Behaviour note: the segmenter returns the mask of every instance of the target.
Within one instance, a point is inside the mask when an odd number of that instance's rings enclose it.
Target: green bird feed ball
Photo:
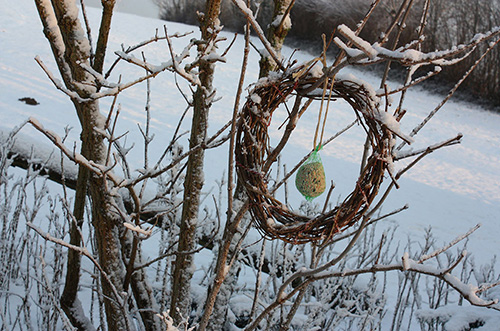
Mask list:
[[[316,162],[306,163],[300,167],[298,171],[297,171],[295,183],[298,190],[307,200],[311,200],[322,194],[325,190],[326,186],[325,175],[323,164],[321,162]]]

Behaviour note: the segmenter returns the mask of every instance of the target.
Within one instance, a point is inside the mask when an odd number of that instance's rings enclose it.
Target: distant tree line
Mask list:
[[[426,29],[427,40],[421,45],[426,52],[446,48],[466,42],[480,32],[485,32],[500,25],[500,0],[430,0]],[[367,12],[372,0],[296,0],[291,15],[293,24],[288,41],[292,47],[309,48],[321,47],[321,35],[330,36],[338,25],[345,24],[353,28]],[[477,102],[500,106],[500,50],[494,47],[462,85],[461,89],[467,89]],[[160,7],[160,17],[166,20],[198,25],[197,12],[203,12],[204,0],[156,0]],[[380,38],[379,31],[393,21],[401,1],[389,0],[382,0],[383,6],[379,6],[361,35],[364,39],[374,42]],[[414,10],[409,15],[406,26],[402,28],[398,46],[404,45],[417,37],[420,21],[426,0],[415,0]],[[466,70],[483,54],[488,45],[481,45],[470,58],[451,68],[446,68],[435,83],[446,86],[446,82],[455,82],[461,78]],[[226,30],[241,31],[245,23],[245,19],[230,0],[223,0],[220,19]],[[253,10],[258,9],[258,19],[262,26],[267,26],[270,22],[274,6],[274,0],[252,0]]]

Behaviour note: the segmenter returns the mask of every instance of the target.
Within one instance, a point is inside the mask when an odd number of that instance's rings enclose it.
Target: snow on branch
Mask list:
[[[190,73],[191,69],[195,68],[197,60],[192,64],[182,67],[181,64],[185,59],[189,57],[192,47],[196,45],[196,40],[191,40],[180,54],[176,54],[173,50],[171,38],[176,37],[181,37],[186,35],[177,33],[169,36],[165,26],[165,36],[156,36],[135,46],[129,47],[120,51],[114,51],[118,58],[107,73],[103,75],[94,70],[91,66],[85,63],[80,63],[80,66],[94,77],[99,85],[106,88],[101,92],[94,93],[90,96],[94,99],[97,99],[109,96],[114,96],[126,89],[137,84],[154,77],[165,70],[169,70],[178,74],[189,82],[192,86],[197,86],[201,84],[197,75]],[[170,51],[171,59],[156,65],[152,64],[138,58],[131,54],[132,51],[148,44],[160,40],[166,40]],[[110,72],[120,59],[140,67],[146,70],[147,74],[132,81],[125,83],[112,83],[106,80]],[[226,61],[221,57],[217,57],[212,61]]]
[[[188,31],[183,33],[177,32],[169,36],[167,35],[163,36],[159,36],[158,34],[158,30],[157,28],[155,36],[149,39],[132,46],[128,46],[125,50],[125,48],[122,44],[122,51],[127,54],[128,54],[138,49],[146,46],[152,43],[162,41],[160,40],[165,40],[167,38],[180,38],[184,37],[193,33],[193,31]],[[108,70],[104,76],[107,78],[111,75],[111,73],[115,67],[122,58],[118,57],[113,63]]]
[[[459,263],[463,258],[463,253],[450,267],[444,268],[437,268],[412,259],[405,253],[402,257],[401,262],[387,265],[374,265],[369,267],[352,270],[342,270],[326,271],[318,273],[310,277],[309,280],[313,281],[321,279],[336,277],[344,277],[368,273],[384,272],[396,270],[407,272],[410,271],[435,277],[440,279],[452,287],[470,303],[475,306],[486,307],[490,307],[498,303],[498,299],[492,300],[484,300],[477,295],[482,292],[480,287],[470,284],[464,283],[458,278],[452,275],[451,272]],[[451,245],[441,248],[438,255],[448,249]],[[462,239],[468,236],[473,232],[468,232]]]
[[[60,136],[58,136],[55,132],[45,129],[41,123],[33,117],[29,117],[28,121],[32,126],[47,137],[60,151],[72,161],[76,163],[85,167],[91,171],[99,175],[105,175],[111,180],[118,186],[118,185],[124,181],[112,172],[106,167],[102,165],[97,164],[87,159],[82,155],[76,152],[77,151],[72,151],[65,146]]]
[[[264,32],[257,21],[252,11],[248,8],[243,0],[231,0],[240,10],[247,19],[249,23],[250,23],[269,54],[273,59],[280,69],[284,71],[285,69],[282,64],[280,57],[275,53],[274,49],[265,36]]]
[[[408,135],[401,131],[400,124],[394,116],[388,112],[381,110],[377,110],[374,114],[376,120],[383,125],[384,125],[393,133],[409,144],[413,143],[414,139]]]
[[[40,58],[41,57],[37,56],[36,55],[35,60],[40,66],[57,89],[58,89],[67,95],[73,100],[75,100],[78,102],[86,102],[91,100],[92,99],[82,98],[77,92],[69,90],[65,87],[64,86],[63,82],[56,78],[47,67]]]
[[[139,225],[134,225],[130,223],[126,222],[124,222],[123,225],[128,229],[132,231],[142,235],[146,238],[150,237],[152,233],[153,229],[153,227],[150,227],[149,230],[142,229]]]
[[[463,136],[461,133],[454,137],[446,140],[442,142],[431,145],[423,149],[414,150],[410,149],[402,151],[397,150],[393,152],[394,161],[398,161],[406,158],[415,156],[420,155],[425,155],[429,154],[434,151],[443,147],[455,145],[460,143]]]
[[[44,33],[51,46],[54,57],[60,68],[61,74],[66,81],[71,81],[71,71],[68,65],[64,59],[66,48],[54,9],[52,5],[43,0],[35,0],[35,2],[41,21],[44,27]],[[47,74],[48,71],[44,69]]]
[[[93,75],[99,85],[108,88],[100,92],[98,92],[91,94],[91,99],[96,100],[102,98],[111,96],[115,96],[124,90],[142,82],[159,74],[162,71],[156,71],[140,77],[132,81],[125,83],[112,83],[107,81],[104,76],[92,69],[92,67],[86,64],[80,64],[84,70],[88,72]],[[164,70],[168,68],[162,69]]]
[[[191,48],[196,44],[192,40],[183,50],[180,54],[176,54],[173,50],[170,38],[167,33],[166,27],[165,29],[165,35],[164,39],[167,41],[171,55],[171,59],[158,65],[153,65],[137,58],[126,51],[116,51],[115,54],[121,59],[145,69],[150,74],[141,79],[141,81],[154,76],[166,70],[174,71],[184,78],[194,86],[199,86],[200,82],[197,75],[189,73],[189,70],[185,70],[181,65],[182,61],[189,56]],[[193,65],[189,68],[195,67]]]
[[[115,51],[115,54],[120,58],[128,62],[138,66],[144,69],[150,73],[158,73],[163,71],[173,66],[173,61],[171,60],[164,62],[159,65],[152,65],[142,60],[141,60],[130,54],[122,51]]]
[[[224,136],[218,140],[216,139],[231,125],[231,120],[227,123],[211,137],[207,139],[204,143],[198,145],[192,148],[188,151],[180,155],[176,158],[168,165],[160,169],[147,169],[140,174],[137,178],[127,180],[120,177],[110,170],[112,167],[98,164],[86,158],[82,155],[73,150],[73,151],[64,145],[62,138],[54,132],[46,129],[44,127],[36,118],[30,117],[27,122],[40,132],[44,134],[68,159],[87,168],[94,173],[100,176],[105,176],[114,183],[117,188],[122,187],[130,188],[143,181],[149,178],[154,178],[159,176],[172,168],[193,153],[201,149],[208,149],[216,147],[228,140],[230,136]]]
[[[371,44],[360,37],[346,25],[340,25],[337,30],[341,35],[357,48],[348,47],[339,37],[334,38],[334,43],[340,48],[345,51],[348,56],[352,58],[357,57],[364,52],[364,57],[374,61],[378,59],[386,59],[393,60],[408,66],[419,64],[451,65],[459,62],[470,54],[478,44],[500,35],[500,27],[497,27],[485,33],[475,35],[468,43],[462,44],[446,50],[431,52],[427,53],[412,49],[399,48],[393,51],[381,46],[378,42]],[[463,56],[450,60],[450,59],[463,53],[468,52]]]
[[[337,31],[354,45],[360,49],[365,55],[371,59],[374,59],[378,54],[374,47],[368,42],[364,40],[360,37],[356,35],[357,34],[345,25],[343,24],[338,27]],[[342,45],[347,54],[351,56],[354,54],[352,49],[349,48],[342,42],[336,37],[334,41],[339,47],[343,48],[339,45]],[[360,53],[356,51],[357,55]]]
[[[488,300],[482,299],[479,295],[487,289],[500,285],[500,282],[480,287],[466,283],[451,274],[452,270],[457,267],[466,255],[466,251],[462,251],[456,260],[451,262],[449,266],[443,268],[439,268],[424,262],[432,258],[436,258],[453,246],[469,237],[479,226],[476,226],[464,234],[430,254],[422,257],[418,260],[411,259],[407,251],[402,256],[400,262],[389,264],[379,264],[376,262],[370,266],[353,269],[332,269],[323,267],[326,265],[333,266],[333,261],[338,260],[340,256],[322,266],[315,268],[302,268],[288,277],[281,285],[275,300],[265,308],[246,330],[252,330],[257,327],[258,323],[275,308],[296,295],[299,291],[315,281],[323,279],[334,278],[341,278],[364,274],[371,274],[392,271],[413,272],[434,277],[443,281],[454,289],[473,306],[486,307],[498,310],[497,304],[499,300]],[[285,289],[290,288],[292,281],[302,279],[300,284],[294,286],[288,293]]]

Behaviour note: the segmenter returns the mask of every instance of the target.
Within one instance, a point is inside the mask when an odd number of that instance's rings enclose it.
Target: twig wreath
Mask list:
[[[242,111],[236,134],[235,156],[238,179],[249,197],[250,203],[250,210],[257,228],[264,234],[274,239],[278,238],[287,242],[298,244],[325,239],[348,228],[365,215],[378,193],[387,167],[393,161],[390,146],[394,134],[380,118],[378,97],[361,83],[348,79],[330,78],[326,75],[310,74],[311,65],[290,70],[279,76],[259,81],[250,92]],[[292,212],[273,196],[274,188],[269,188],[267,180],[271,166],[285,145],[299,118],[314,100],[325,99],[325,90],[331,100],[342,98],[351,106],[365,131],[371,147],[371,152],[355,184],[354,189],[339,205],[312,218]],[[295,96],[293,109],[289,110],[287,127],[278,145],[272,149],[269,145],[268,127],[274,111],[288,99]]]

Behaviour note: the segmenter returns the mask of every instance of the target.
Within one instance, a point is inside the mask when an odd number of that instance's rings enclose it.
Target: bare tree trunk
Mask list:
[[[230,199],[227,222],[218,255],[217,260],[215,279],[214,283],[209,288],[204,314],[201,320],[199,329],[218,330],[223,326],[222,322],[226,316],[230,297],[237,281],[237,264],[234,263],[235,257],[240,251],[240,241],[242,240],[243,230],[247,222],[240,223],[244,217],[248,207],[243,206],[236,217],[232,216],[232,204]],[[268,32],[268,40],[278,55],[279,55],[286,36],[291,27],[291,23],[289,14],[294,4],[295,0],[275,0],[275,8],[270,26]],[[271,56],[263,56],[260,62],[260,77],[267,76],[270,71],[276,70],[278,66]],[[238,182],[235,192],[235,197],[242,202],[244,195],[241,184]],[[247,32],[250,27],[247,23]],[[229,268],[229,272],[224,271]],[[244,63],[243,68],[247,65]],[[229,189],[229,193],[233,192]]]
[[[97,43],[96,52],[93,64],[92,62],[93,67],[98,73],[102,73],[106,51],[111,23],[112,16],[116,0],[102,0],[103,11],[102,15],[101,24],[99,30],[99,35]]]
[[[195,248],[195,235],[197,224],[201,190],[204,183],[203,169],[204,159],[204,149],[202,148],[189,156],[184,187],[184,198],[179,238],[178,253],[173,268],[171,307],[170,312],[175,322],[180,323],[183,317],[189,317],[191,301],[190,296],[190,282],[193,275],[193,255],[188,253]],[[200,28],[202,37],[198,47],[198,54],[200,55],[199,72],[200,85],[194,94],[194,102],[190,141],[190,148],[204,143],[207,134],[208,114],[215,92],[212,84],[215,67],[214,61],[202,56],[215,51],[216,45],[215,40],[220,29],[219,24],[219,18],[221,0],[207,0],[205,13],[200,22]]]
[[[147,279],[145,269],[141,268],[137,270],[132,270],[130,280],[130,285],[137,307],[139,310],[144,326],[146,330],[151,331],[162,330],[161,322],[159,318],[156,314],[159,312],[159,308],[153,294],[153,290],[150,285]],[[143,264],[140,247],[140,241],[136,250],[134,253],[133,245],[134,237],[132,231],[128,231],[121,236],[124,255],[124,262],[128,265],[130,262],[133,254],[137,255],[133,259],[133,264],[132,269]]]
[[[60,299],[61,306],[70,320],[72,324],[80,330],[86,330],[94,328],[82,312],[81,304],[77,297],[80,277],[81,257],[79,253],[73,250],[68,250],[67,269],[64,289]],[[81,229],[83,222],[89,176],[89,170],[83,166],[79,166],[73,214],[74,218],[70,230],[70,244],[77,246],[81,246]],[[103,1],[103,12],[96,53],[94,60],[93,67],[97,72],[102,73],[105,54],[115,0]],[[81,150],[81,154],[85,156],[89,156],[87,144],[82,144]]]
[[[52,1],[51,5],[41,0],[35,0],[44,27],[44,31],[50,43],[61,74],[68,90],[76,92],[79,97],[73,96],[72,100],[77,112],[82,128],[81,136],[84,155],[87,159],[101,165],[105,164],[107,156],[107,149],[104,143],[104,137],[100,132],[104,131],[104,121],[100,112],[98,101],[89,97],[97,90],[93,77],[82,68],[81,64],[89,64],[90,52],[90,45],[80,24],[78,17],[78,10],[74,1],[66,0]],[[106,275],[102,275],[102,287],[105,298],[105,304],[108,328],[112,330],[129,330],[133,327],[124,305],[124,300],[121,296],[125,271],[121,257],[120,232],[121,220],[115,210],[115,197],[111,196],[105,177],[91,172],[89,179],[89,190],[92,206],[92,222],[95,229],[100,264]]]
[[[278,55],[280,55],[283,44],[288,32],[291,28],[291,21],[289,13],[295,2],[295,0],[274,0],[275,4],[273,16],[267,32],[267,38]],[[274,71],[279,67],[272,58],[272,57],[268,55],[262,57],[260,61],[260,70],[259,77],[264,77],[268,75],[270,71]]]
[[[77,298],[77,294],[80,276],[80,254],[72,250],[68,251],[67,271],[64,290],[60,299],[61,306],[73,325],[80,330],[91,330],[93,327],[82,312],[81,304]],[[51,45],[57,63],[60,71],[67,86],[71,83],[71,76],[64,58],[64,52],[62,48],[58,46],[62,38],[61,31],[52,30],[49,22],[51,18],[55,16],[54,8],[48,7],[44,7],[40,1],[36,1],[37,8],[43,24],[45,34]],[[71,224],[70,233],[70,243],[76,246],[80,246],[81,242],[80,229],[83,221],[85,201],[85,197],[87,193],[87,184],[89,176],[88,168],[80,167],[79,169],[75,196],[74,213],[74,220]],[[82,144],[82,154],[87,155],[88,151],[85,144]]]
[[[81,257],[78,251],[72,250],[68,251],[65,285],[60,300],[61,307],[70,320],[72,324],[80,330],[89,330],[93,328],[86,316],[80,313],[83,309],[77,295],[79,285],[81,264]],[[79,168],[75,196],[75,200],[73,214],[74,217],[71,223],[70,234],[70,244],[77,246],[81,246],[81,229],[83,222],[89,172],[87,168],[80,166]],[[88,154],[84,149],[85,145],[82,148],[82,155]]]

